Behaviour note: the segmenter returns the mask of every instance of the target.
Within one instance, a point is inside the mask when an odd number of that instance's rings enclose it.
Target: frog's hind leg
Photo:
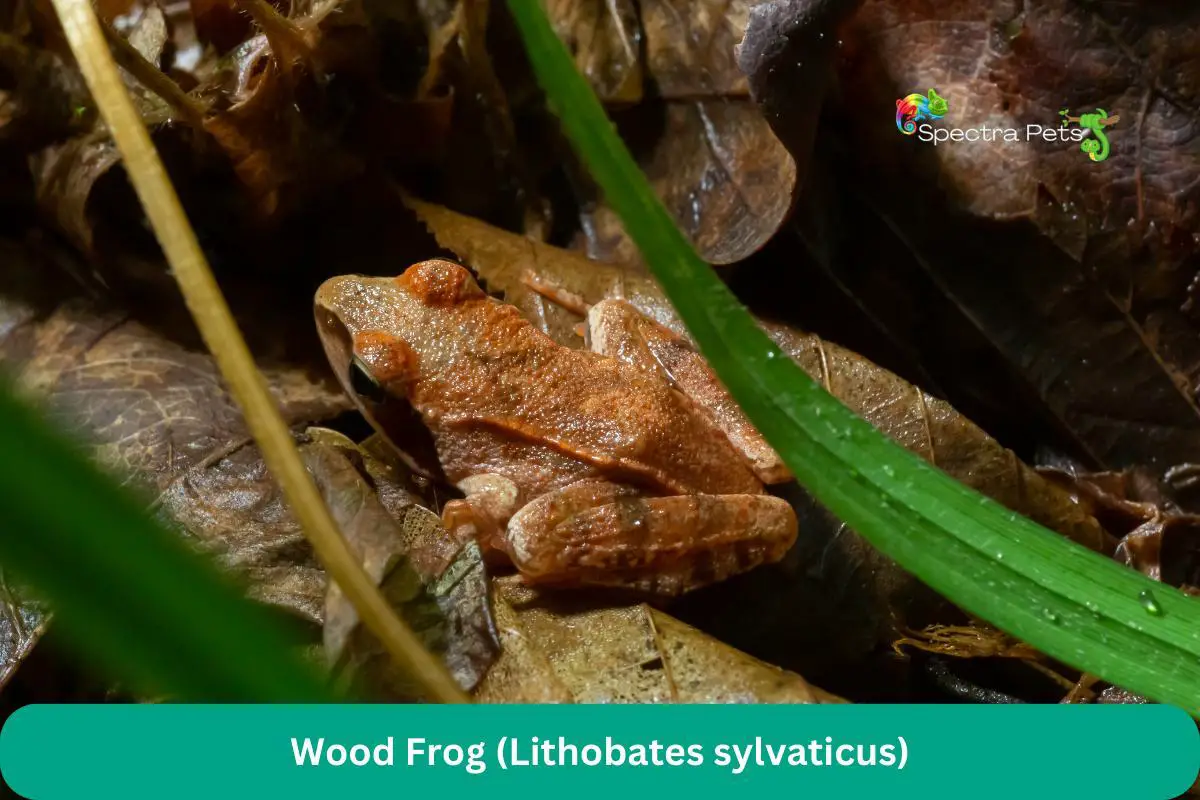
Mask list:
[[[662,595],[677,595],[781,559],[795,541],[797,530],[796,516],[786,501],[767,495],[688,495],[657,497],[640,496],[635,488],[598,481],[581,481],[540,497],[523,507],[509,522],[505,536],[508,555],[530,583],[621,587]]]
[[[792,477],[782,460],[745,416],[703,358],[688,342],[639,312],[633,305],[621,300],[604,300],[591,307],[587,318],[588,345],[593,351],[619,359],[639,368],[654,372],[669,381],[698,405],[743,456],[760,481],[766,484],[787,482]]]

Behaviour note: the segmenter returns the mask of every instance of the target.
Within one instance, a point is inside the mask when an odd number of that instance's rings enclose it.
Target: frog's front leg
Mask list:
[[[661,325],[645,316],[627,301],[608,299],[591,306],[587,315],[587,344],[593,351],[619,359],[634,366],[656,373],[693,400],[728,438],[760,480],[767,485],[786,482],[792,477],[782,460],[745,416],[703,358],[689,343]]]
[[[620,587],[664,595],[678,595],[782,558],[795,541],[798,523],[788,503],[769,495],[686,495],[659,497],[643,497],[632,487],[591,480],[578,482],[535,499],[510,518],[505,535],[507,553],[530,583]]]
[[[443,508],[442,520],[444,528],[454,540],[462,544],[472,540],[478,542],[482,552],[489,561],[504,560],[507,550],[503,535],[504,527],[519,507],[520,493],[515,483],[507,477],[492,472],[468,477],[458,483],[457,487],[466,495],[465,499],[448,501]]]

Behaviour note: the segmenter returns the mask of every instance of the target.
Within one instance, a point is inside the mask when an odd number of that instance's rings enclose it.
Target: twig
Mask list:
[[[262,30],[277,61],[282,65],[302,60],[308,55],[311,49],[296,24],[281,14],[266,0],[234,0],[237,7],[248,14]]]
[[[467,698],[440,662],[424,648],[413,632],[393,611],[350,550],[300,458],[287,427],[233,319],[143,123],[127,93],[89,0],[52,0],[66,37],[123,158],[126,170],[170,264],[197,325],[232,394],[244,412],[248,428],[261,449],[266,464],[280,484],[300,525],[329,573],[347,595],[363,621],[402,668],[407,669],[430,699],[443,702],[466,702]]]
[[[140,52],[105,21],[100,20],[101,29],[117,63],[134,77],[141,84],[164,100],[170,106],[189,124],[198,130],[203,131],[204,105],[185,92],[156,66],[146,59]]]

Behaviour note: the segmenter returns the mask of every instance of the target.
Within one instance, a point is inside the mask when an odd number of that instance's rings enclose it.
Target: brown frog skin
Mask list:
[[[680,357],[679,339],[618,300],[594,305],[588,315],[591,351],[563,347],[537,330],[515,308],[487,297],[464,267],[437,260],[415,264],[397,279],[342,276],[328,280],[316,293],[315,312],[323,344],[343,384],[353,396],[349,374],[355,359],[380,390],[410,403],[431,432],[444,474],[467,495],[444,506],[443,519],[451,533],[475,536],[484,547],[505,552],[528,582],[622,587],[660,594],[675,595],[782,558],[796,538],[798,522],[788,503],[764,493],[762,479],[787,480],[786,470],[736,410],[710,373],[697,368],[698,355]]]

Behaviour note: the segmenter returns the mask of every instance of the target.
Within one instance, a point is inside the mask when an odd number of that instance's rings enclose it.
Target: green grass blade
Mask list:
[[[538,2],[508,0],[535,72],[567,135],[600,186],[680,316],[723,383],[804,486],[831,511],[908,570],[955,603],[1060,660],[1136,692],[1200,715],[1200,603],[1070,542],[969,489],[891,441],[830,396],[769,340],[676,227],[624,146],[596,98],[553,31]]]
[[[263,608],[251,603],[205,559],[188,549],[179,538],[152,521],[136,497],[122,490],[0,381],[0,561],[52,604],[58,626],[88,663],[146,693],[169,695],[178,700],[249,702],[314,702],[334,699],[315,672],[292,655],[289,638]]]

